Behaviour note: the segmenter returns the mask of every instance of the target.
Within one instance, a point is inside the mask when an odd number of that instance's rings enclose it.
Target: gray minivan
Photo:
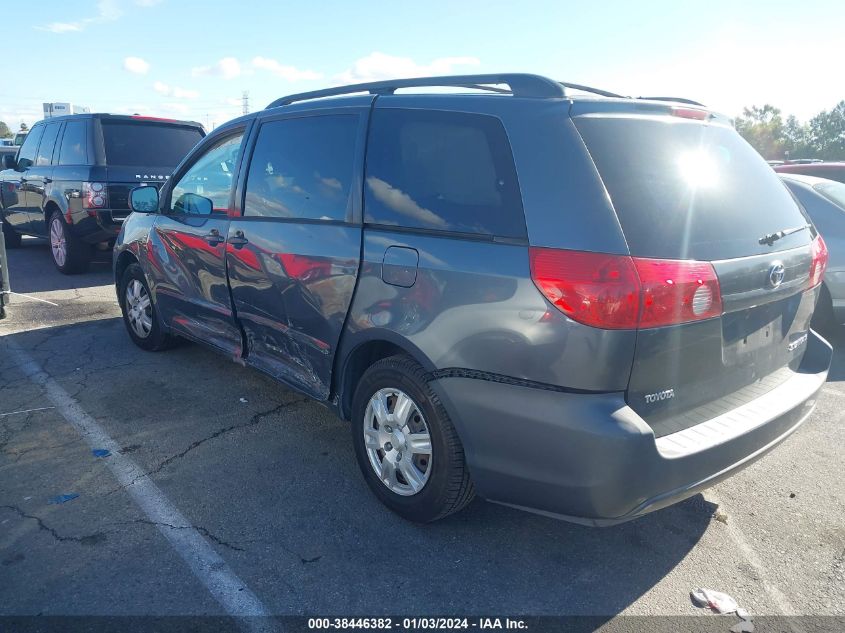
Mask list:
[[[604,92],[580,97],[567,85],[532,74],[424,78],[357,85],[289,96],[216,129],[192,151],[162,188],[140,187],[131,192],[132,214],[122,227],[113,256],[117,292],[129,336],[144,350],[165,349],[178,336],[202,342],[327,405],[350,424],[356,456],[368,485],[387,506],[412,521],[432,521],[463,508],[476,494],[492,501],[595,526],[622,522],[688,497],[751,463],[796,430],[811,412],[830,365],[831,347],[809,328],[827,258],[824,241],[768,165],[735,131],[728,119],[692,102],[624,98]],[[466,88],[461,94],[397,93],[430,85]]]

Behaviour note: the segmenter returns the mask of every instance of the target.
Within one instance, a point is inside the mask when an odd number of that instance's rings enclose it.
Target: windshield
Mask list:
[[[116,121],[102,120],[102,126],[107,164],[115,166],[152,167],[174,168],[187,153],[202,137],[201,131],[196,127],[141,121]]]
[[[770,233],[805,225],[808,221],[776,174],[760,155],[731,128],[719,125],[708,125],[666,117],[622,117],[582,116],[574,119],[606,186],[622,227],[632,255],[652,258],[714,260],[741,257],[801,246],[811,241],[810,231],[800,231],[776,241],[773,246],[758,243],[760,238]]]
[[[845,211],[845,184],[837,182],[831,182],[817,185],[813,188]]]

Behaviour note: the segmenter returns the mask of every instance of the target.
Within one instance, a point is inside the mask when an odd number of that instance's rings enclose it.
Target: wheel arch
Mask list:
[[[357,340],[344,350],[336,366],[340,371],[336,373],[335,389],[337,406],[337,411],[342,419],[351,420],[352,399],[361,377],[368,368],[383,358],[401,354],[408,356],[421,365],[426,372],[434,371],[436,367],[424,353],[406,339],[388,331],[369,332],[366,338]]]
[[[116,259],[114,266],[115,287],[119,287],[120,282],[127,268],[133,263],[140,263],[135,254],[128,250],[123,250]]]

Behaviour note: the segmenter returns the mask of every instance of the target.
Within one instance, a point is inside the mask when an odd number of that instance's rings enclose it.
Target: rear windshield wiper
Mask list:
[[[811,224],[806,224],[804,225],[785,229],[764,235],[758,239],[758,243],[762,245],[764,244],[770,246],[776,241],[792,234],[811,228]]]

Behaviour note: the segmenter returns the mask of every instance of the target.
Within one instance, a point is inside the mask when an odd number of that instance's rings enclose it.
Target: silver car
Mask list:
[[[829,260],[817,308],[814,317],[813,326],[823,330],[845,323],[845,184],[824,178],[797,174],[780,174],[783,181],[804,207],[825,240],[829,253]]]

